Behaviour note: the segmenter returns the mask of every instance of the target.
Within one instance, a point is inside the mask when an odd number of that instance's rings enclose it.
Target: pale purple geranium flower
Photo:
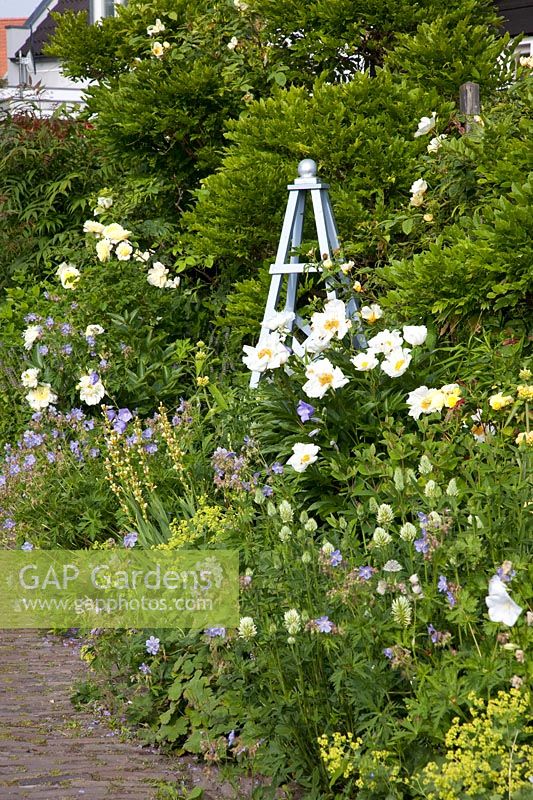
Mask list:
[[[374,571],[372,567],[370,566],[362,566],[360,567],[359,568],[359,577],[363,580],[369,580],[372,576]]]
[[[139,671],[144,675],[148,675],[151,674],[151,670],[149,666],[143,662],[139,667]]]
[[[327,615],[324,615],[314,620],[318,631],[322,633],[331,633],[333,629],[333,623],[329,619]]]
[[[330,558],[330,565],[335,567],[340,565],[343,560],[342,554],[341,554],[340,550],[337,549],[332,552]]]
[[[214,626],[205,629],[204,634],[210,638],[214,638],[219,637],[224,638],[226,635],[226,628],[222,626]]]
[[[452,608],[455,606],[457,601],[454,593],[450,587],[449,588],[448,582],[445,576],[441,575],[439,578],[437,586],[439,592],[445,593],[449,604]]]
[[[23,545],[21,547],[22,550],[26,551],[30,551],[34,549],[34,548],[33,544],[27,541],[25,541]]]
[[[316,409],[311,405],[302,400],[300,400],[297,407],[297,413],[300,418],[301,422],[304,423],[310,420]]]
[[[146,641],[146,652],[152,655],[156,655],[160,648],[160,639],[153,636],[150,636]]]
[[[124,547],[129,548],[133,548],[138,540],[138,532],[130,532],[123,536],[123,541]]]

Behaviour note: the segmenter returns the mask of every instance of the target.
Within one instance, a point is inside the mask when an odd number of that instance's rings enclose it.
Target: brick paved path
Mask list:
[[[75,712],[69,700],[75,679],[82,678],[87,667],[79,660],[77,642],[46,635],[41,631],[0,631],[0,800],[155,800],[157,794],[156,783],[167,781],[179,786],[182,780],[190,787],[196,784],[204,786],[206,800],[235,797],[229,786],[216,785],[216,776],[186,760],[170,759],[131,741],[123,742],[100,720],[89,714]]]

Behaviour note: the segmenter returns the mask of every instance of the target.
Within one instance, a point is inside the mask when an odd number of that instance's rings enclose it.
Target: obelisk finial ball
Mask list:
[[[317,164],[313,159],[307,158],[299,162],[298,167],[298,175],[302,178],[306,178],[315,177],[317,172]]]

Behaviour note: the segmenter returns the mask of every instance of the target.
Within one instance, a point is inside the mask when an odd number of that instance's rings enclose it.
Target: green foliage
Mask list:
[[[94,146],[87,140],[88,125],[75,120],[59,118],[42,119],[31,116],[2,117],[0,128],[0,289],[12,285],[15,279],[20,283],[28,275],[30,284],[45,274],[46,264],[51,254],[80,240],[78,232],[88,210],[88,194],[100,187],[101,180],[101,163]]]
[[[393,70],[422,85],[431,85],[446,96],[454,97],[460,85],[467,81],[476,81],[481,85],[483,94],[487,94],[499,84],[505,63],[502,53],[507,49],[508,37],[501,37],[494,6],[491,2],[484,3],[481,9],[478,0],[470,0],[456,4],[447,4],[446,11],[441,8],[438,15],[422,18],[415,36],[401,32],[394,47],[385,59],[386,64]]]
[[[475,125],[470,135],[446,140],[436,155],[422,158],[419,172],[428,182],[429,188],[424,206],[412,212],[413,225],[411,239],[415,240],[430,227],[432,242],[412,257],[393,262],[381,271],[391,287],[387,300],[390,307],[403,307],[407,314],[418,315],[428,308],[441,323],[469,325],[484,322],[500,325],[529,315],[533,283],[530,266],[533,255],[529,233],[531,226],[531,181],[529,144],[533,131],[531,79],[523,79],[501,94],[494,106],[483,114],[483,125]],[[399,216],[388,224],[389,230],[396,230],[405,218]],[[423,213],[430,213],[433,219],[429,227],[422,218]]]
[[[228,136],[231,144],[221,170],[205,180],[197,194],[197,205],[183,218],[190,234],[185,238],[194,252],[212,255],[228,280],[253,274],[265,259],[273,260],[286,202],[286,185],[296,177],[296,165],[301,158],[312,156],[318,163],[319,176],[331,182],[331,197],[339,229],[345,235],[344,248],[347,256],[355,260],[357,276],[364,280],[376,266],[384,263],[387,255],[387,238],[379,225],[401,204],[406,202],[418,155],[424,145],[412,136],[419,118],[433,107],[447,119],[453,107],[438,97],[436,92],[409,87],[386,71],[380,71],[374,79],[367,74],[357,74],[350,83],[342,85],[316,84],[311,98],[304,89],[292,89],[251,107],[247,116],[232,124]],[[232,297],[228,324],[240,331],[250,332],[248,299],[253,283],[242,286],[242,297]],[[316,233],[311,224],[305,232],[306,241],[316,240]]]

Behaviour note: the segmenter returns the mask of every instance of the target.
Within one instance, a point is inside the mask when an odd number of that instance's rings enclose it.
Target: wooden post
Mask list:
[[[480,115],[481,108],[480,103],[480,89],[479,84],[472,82],[466,82],[460,86],[460,111],[466,115],[466,132],[468,133],[471,129],[471,119],[475,116]]]

